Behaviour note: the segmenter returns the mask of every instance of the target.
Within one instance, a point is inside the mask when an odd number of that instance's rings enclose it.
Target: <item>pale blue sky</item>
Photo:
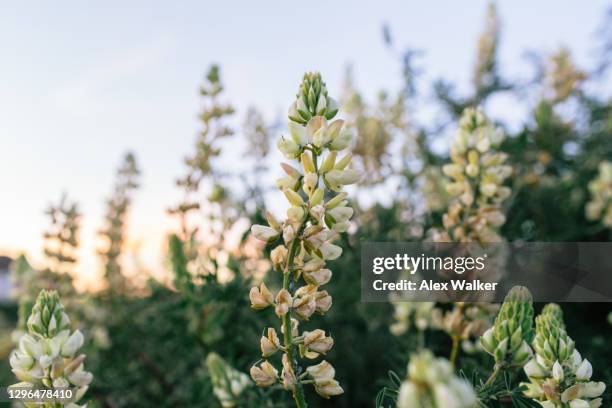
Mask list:
[[[104,198],[111,189],[114,170],[125,149],[135,150],[144,171],[143,189],[138,193],[134,209],[132,239],[149,239],[146,260],[149,266],[159,265],[165,221],[164,210],[179,198],[173,181],[183,170],[181,159],[191,148],[197,130],[198,88],[204,71],[213,62],[220,63],[229,101],[238,107],[241,116],[248,105],[255,104],[271,119],[289,105],[304,70],[321,70],[333,95],[338,93],[346,63],[353,63],[358,87],[371,97],[380,89],[399,86],[399,67],[381,41],[381,23],[389,22],[398,46],[413,46],[426,51],[419,64],[427,71],[423,83],[440,76],[468,85],[475,53],[475,42],[481,27],[487,1],[346,1],[274,2],[270,1],[164,2],[141,1],[69,2],[4,2],[0,14],[0,48],[3,54],[0,69],[0,185],[0,252],[26,250],[36,259],[40,259],[41,232],[47,224],[42,209],[64,191],[80,202],[84,216],[83,270],[91,274],[97,266],[93,251],[95,231],[101,224]],[[530,71],[522,56],[526,49],[550,53],[563,44],[571,48],[579,64],[590,67],[595,58],[595,32],[610,1],[508,0],[498,2],[503,25],[500,63],[508,76],[521,77]],[[501,112],[522,112],[516,101],[506,101],[496,108]]]

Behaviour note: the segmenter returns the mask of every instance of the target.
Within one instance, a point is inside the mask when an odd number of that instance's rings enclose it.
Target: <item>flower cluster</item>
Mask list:
[[[59,298],[57,292],[41,290],[27,323],[29,333],[25,334],[20,338],[18,348],[11,353],[10,362],[13,372],[21,382],[12,386],[22,388],[54,388],[77,387],[76,396],[67,408],[78,408],[76,404],[85,393],[93,378],[92,374],[84,370],[85,354],[77,355],[77,351],[82,347],[84,340],[82,333],[78,329],[70,334],[70,321]],[[54,403],[47,406],[56,406]]]
[[[587,358],[583,360],[580,354],[575,348],[574,341],[567,335],[560,307],[555,304],[549,304],[543,308],[542,312],[536,319],[536,332],[533,344],[535,356],[524,366],[524,370],[531,382],[524,384],[527,388],[526,395],[531,398],[537,399],[544,408],[599,408],[602,404],[601,396],[605,389],[605,383],[590,381],[593,369]]]
[[[390,327],[391,333],[397,336],[401,335],[407,332],[411,327],[415,327],[418,331],[424,331],[430,327],[432,318],[432,312],[435,306],[435,302],[396,302],[394,305],[394,317],[395,321]]]
[[[499,310],[499,306],[495,304],[480,302],[454,302],[452,309],[444,311],[440,308],[433,309],[431,316],[432,327],[443,331],[449,335],[453,341],[460,342],[463,350],[467,352],[474,352],[477,348],[478,342],[478,338],[482,335],[491,327],[495,313]],[[452,361],[454,363],[455,356],[453,356]]]
[[[504,181],[512,174],[512,167],[504,164],[507,158],[506,154],[494,151],[504,138],[502,131],[491,124],[480,110],[467,108],[461,117],[459,132],[451,148],[451,163],[444,166],[443,171],[451,180],[446,187],[447,191],[452,198],[448,210],[443,216],[444,231],[434,231],[432,239],[437,242],[496,242],[501,241],[498,231],[499,227],[504,224],[506,219],[501,207],[502,202],[511,195],[510,187],[503,186]]]
[[[249,378],[246,374],[235,369],[225,361],[217,353],[209,353],[206,359],[206,364],[213,386],[213,392],[218,399],[222,407],[226,408],[235,407],[243,391],[252,384]]]
[[[608,161],[604,161],[599,164],[599,174],[596,179],[590,182],[588,187],[592,197],[591,201],[586,205],[586,217],[591,220],[601,220],[606,227],[612,228],[612,162]]]
[[[426,350],[412,356],[408,366],[408,378],[401,384],[397,400],[397,408],[412,408],[416,407],[443,408],[451,407],[460,408],[473,408],[477,401],[475,392],[469,382],[456,376],[449,361],[442,358],[435,358],[430,351]]]
[[[321,329],[299,332],[299,320],[306,321],[315,313],[325,314],[332,305],[332,299],[328,292],[320,289],[332,278],[332,271],[326,267],[326,262],[338,258],[343,248],[333,244],[338,235],[348,229],[353,211],[347,204],[347,194],[342,191],[343,186],[357,182],[360,177],[359,172],[348,168],[351,160],[350,154],[339,158],[339,152],[348,147],[352,136],[343,126],[343,120],[330,121],[338,111],[337,104],[328,95],[320,74],[307,73],[304,77],[295,102],[289,110],[289,136],[279,140],[278,148],[287,158],[299,160],[299,169],[288,164],[281,164],[286,176],[277,181],[277,186],[284,194],[290,205],[284,222],[277,221],[271,214],[267,214],[268,225],[252,225],[251,232],[257,238],[270,244],[282,238],[281,243],[271,251],[272,266],[283,274],[283,287],[274,295],[263,282],[250,290],[251,307],[256,310],[272,307],[281,321],[282,342],[275,328],[268,328],[261,339],[262,357],[266,360],[251,368],[251,376],[259,386],[270,386],[279,380],[286,390],[291,391],[298,406],[305,406],[302,383],[313,383],[317,393],[326,398],[340,394],[344,391],[335,379],[333,367],[325,361],[302,370],[297,357],[312,359],[327,353],[333,347],[333,339]],[[281,377],[269,358],[278,351],[283,351]]]
[[[531,293],[527,288],[520,286],[515,286],[508,293],[492,328],[486,331],[481,338],[481,344],[487,353],[491,354],[495,358],[496,368],[523,366],[529,359],[533,353],[529,344],[533,337],[533,317],[534,313]]]

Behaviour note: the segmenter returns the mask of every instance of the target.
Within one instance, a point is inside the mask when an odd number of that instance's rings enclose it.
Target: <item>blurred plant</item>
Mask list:
[[[202,123],[203,127],[199,134],[195,144],[195,152],[184,160],[188,170],[187,174],[176,182],[184,191],[184,199],[179,205],[169,210],[169,213],[178,215],[181,223],[181,238],[185,244],[185,253],[190,261],[194,261],[198,254],[197,236],[199,229],[190,224],[189,215],[195,210],[200,209],[200,203],[193,195],[199,191],[203,179],[209,178],[210,184],[210,192],[209,201],[217,201],[223,199],[226,193],[224,188],[218,182],[219,175],[213,168],[213,160],[220,155],[221,150],[219,145],[222,139],[229,137],[233,134],[233,130],[223,123],[227,118],[234,114],[234,108],[230,105],[224,104],[219,100],[224,88],[221,81],[219,67],[213,64],[208,71],[204,83],[199,90],[203,100],[203,108],[199,117]]]
[[[216,353],[209,353],[206,359],[207,370],[210,374],[213,386],[213,392],[220,402],[223,408],[228,408],[238,406],[241,395],[246,388],[253,385],[247,374],[238,371],[230,365]]]
[[[563,47],[551,57],[545,69],[545,98],[554,104],[564,101],[570,96],[578,92],[581,84],[587,77],[585,73],[577,68],[572,60],[570,52],[567,48]]]
[[[488,98],[496,93],[510,90],[514,87],[502,78],[499,73],[497,59],[500,31],[500,20],[498,16],[497,9],[494,2],[490,1],[485,18],[485,27],[478,39],[477,46],[477,55],[473,73],[473,83],[474,89],[472,95],[465,97],[456,97],[454,86],[450,83],[439,79],[434,85],[434,90],[440,102],[453,117],[460,117],[468,107],[483,105]]]
[[[267,170],[266,159],[270,152],[270,139],[272,128],[266,124],[260,111],[254,107],[250,107],[247,112],[243,127],[243,131],[247,141],[247,147],[243,154],[253,160],[253,164],[249,169],[247,173],[243,176],[245,180],[252,180],[249,189],[249,194],[247,202],[253,201],[256,208],[262,208],[265,204],[263,199],[264,193],[264,188],[262,181]]]
[[[500,374],[506,370],[523,366],[533,354],[529,345],[533,337],[533,317],[534,313],[531,294],[527,288],[520,286],[514,286],[506,296],[493,326],[484,333],[481,338],[481,343],[485,351],[495,358],[495,368],[485,385],[492,385]]]
[[[428,329],[432,323],[432,313],[435,303],[433,302],[398,302],[394,304],[394,316],[395,322],[389,327],[392,333],[397,336],[404,334],[413,327],[422,332]]]
[[[536,319],[536,329],[533,344],[535,355],[523,368],[531,383],[525,383],[526,388],[525,395],[540,401],[541,406],[547,408],[599,408],[602,404],[601,396],[607,386],[602,382],[590,382],[593,370],[591,365],[587,358],[583,360],[580,354],[575,348],[575,343],[567,334],[561,309],[557,304],[547,304]]]
[[[417,407],[428,408],[472,408],[477,404],[476,394],[470,383],[464,379],[457,377],[453,372],[453,368],[448,360],[441,358],[435,358],[431,351],[425,350],[417,354],[412,355],[409,362],[407,372],[407,379],[401,384],[397,398],[397,408],[413,408]]]
[[[19,339],[19,347],[11,353],[10,362],[13,373],[21,382],[11,386],[19,388],[48,388],[55,389],[60,388],[77,387],[73,401],[66,406],[77,408],[76,403],[82,398],[93,378],[92,374],[84,370],[85,354],[76,355],[83,344],[84,340],[82,333],[77,330],[70,334],[70,320],[65,312],[57,292],[41,290],[27,323],[29,331]],[[54,408],[58,404],[48,402],[41,404],[31,404],[48,408]]]
[[[608,161],[604,161],[599,164],[599,174],[594,180],[589,183],[588,188],[591,194],[591,199],[586,206],[586,215],[587,219],[595,221],[601,221],[607,228],[612,228],[612,162]]]
[[[355,141],[352,151],[360,170],[365,176],[361,182],[369,185],[384,182],[386,178],[396,172],[391,161],[390,146],[398,130],[404,127],[403,110],[403,97],[399,97],[390,104],[385,93],[379,93],[378,106],[372,107],[368,106],[362,96],[356,89],[353,83],[352,72],[349,67],[346,73],[344,88],[344,94],[342,100],[343,109],[346,114],[346,124],[348,129],[354,129],[356,133]]]
[[[351,137],[349,132],[342,129],[343,121],[338,120],[328,123],[336,114],[339,107],[329,95],[319,73],[306,73],[304,77],[295,102],[289,110],[289,124],[290,138],[280,138],[278,148],[289,159],[300,159],[301,171],[287,164],[281,165],[288,176],[278,180],[277,185],[291,205],[287,212],[287,219],[281,224],[269,213],[267,217],[269,226],[253,225],[251,231],[255,237],[267,243],[273,243],[282,236],[284,242],[273,249],[270,256],[274,269],[283,272],[283,287],[274,297],[264,283],[252,288],[249,296],[253,309],[258,310],[273,306],[281,322],[282,343],[274,328],[269,328],[261,339],[262,363],[251,368],[251,376],[260,387],[272,386],[278,380],[278,371],[268,359],[279,350],[283,351],[280,381],[286,390],[291,391],[298,407],[306,407],[302,384],[313,384],[316,392],[324,398],[341,394],[343,390],[335,379],[335,369],[327,361],[303,369],[298,357],[313,359],[325,354],[332,348],[334,341],[321,329],[299,332],[297,318],[308,321],[315,311],[324,315],[332,306],[332,299],[327,291],[319,291],[319,287],[331,281],[332,272],[325,268],[326,261],[336,259],[342,254],[342,248],[331,243],[339,234],[347,230],[354,210],[347,206],[346,193],[341,191],[343,186],[357,182],[360,176],[359,172],[347,168],[351,159],[350,153],[337,161],[338,152],[348,147]],[[305,285],[296,289],[302,277]]]
[[[500,23],[497,8],[494,2],[490,2],[487,11],[485,19],[485,27],[478,39],[477,48],[477,57],[473,77],[473,83],[477,93],[483,94],[499,85],[501,81],[498,74],[497,57],[498,46],[500,34]]]
[[[125,227],[126,219],[132,199],[132,192],[139,187],[138,179],[140,175],[140,171],[133,153],[129,152],[124,157],[123,161],[117,172],[117,179],[113,194],[106,202],[105,228],[99,233],[104,237],[107,242],[107,247],[99,252],[104,263],[104,276],[108,284],[108,288],[110,292],[115,294],[124,293],[126,289],[126,280],[121,270],[120,260],[125,240]]]
[[[49,270],[56,273],[71,273],[76,262],[77,262],[76,253],[79,245],[78,238],[80,215],[77,204],[69,201],[66,194],[64,194],[57,205],[51,204],[46,211],[51,221],[50,227],[43,235],[45,242],[44,253],[49,261]]]
[[[494,127],[485,117],[481,110],[467,109],[462,116],[458,134],[451,148],[451,156],[452,164],[448,164],[443,167],[444,173],[452,179],[447,186],[447,191],[452,198],[447,211],[443,217],[444,230],[432,230],[432,240],[438,242],[474,242],[483,243],[500,242],[502,239],[498,232],[499,228],[506,220],[500,205],[512,194],[510,188],[502,185],[511,174],[513,168],[504,164],[508,155],[496,151],[504,136],[501,130]]]
[[[465,352],[472,353],[478,349],[478,344],[475,339],[478,339],[485,331],[491,327],[494,314],[499,310],[499,306],[494,304],[479,302],[454,302],[449,310],[445,310],[440,307],[436,307],[432,309],[430,318],[431,322],[431,327],[443,331],[451,338],[452,342],[450,356],[450,360],[453,365],[456,365],[459,354],[460,345]]]
[[[445,175],[449,177],[445,188],[449,195],[448,207],[442,218],[443,228],[432,228],[427,234],[433,242],[458,242],[482,244],[503,241],[498,229],[506,222],[501,203],[510,195],[510,188],[502,185],[512,172],[512,168],[504,163],[507,155],[496,150],[502,140],[504,135],[487,120],[481,110],[468,108],[461,117],[458,134],[451,147],[451,164],[444,165],[442,169]],[[471,340],[478,338],[490,327],[494,314],[497,310],[496,306],[482,303],[456,302],[450,310],[444,311],[438,308],[434,311],[433,318],[434,326],[446,332],[452,339],[450,359],[452,365],[456,362],[461,344],[466,351],[473,351],[477,345]],[[494,260],[484,273],[478,273],[483,279],[496,280],[503,271],[504,256],[502,248],[496,248],[492,258]],[[469,249],[476,250],[477,246]]]
[[[12,292],[12,296],[19,305],[17,326],[14,335],[15,344],[21,336],[27,329],[27,320],[39,289],[36,288],[36,282],[38,273],[30,264],[25,256],[22,254],[11,263],[11,280],[13,287]]]

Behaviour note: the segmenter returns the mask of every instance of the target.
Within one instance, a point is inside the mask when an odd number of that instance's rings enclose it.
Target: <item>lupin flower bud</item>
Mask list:
[[[44,337],[52,337],[59,332],[69,329],[69,320],[60,302],[57,292],[41,291],[33,308],[27,323],[29,331]]]
[[[247,388],[253,384],[247,375],[237,370],[231,366],[218,355],[214,352],[208,354],[206,361],[206,365],[211,378],[213,388],[213,392],[219,401],[222,407],[227,408],[231,408],[237,406],[242,392]]]
[[[448,360],[441,358],[435,358],[430,351],[425,350],[417,354],[412,355],[409,362],[407,379],[401,384],[397,400],[397,408],[406,408],[422,407],[441,408],[451,407],[458,408],[473,408],[477,402],[475,393],[469,382],[454,375],[452,366]]]
[[[291,159],[295,158],[301,151],[301,147],[291,139],[280,138],[277,144],[278,149],[281,151],[286,158]]]
[[[19,347],[11,353],[9,360],[13,373],[21,382],[12,386],[23,388],[61,388],[76,387],[74,403],[78,402],[85,393],[93,378],[92,374],[84,370],[85,354],[76,355],[84,342],[83,334],[77,330],[70,334],[70,321],[64,309],[57,292],[41,290],[28,320],[28,333],[23,335],[19,340]],[[52,406],[45,403],[43,407]]]
[[[339,109],[338,105],[332,98],[328,96],[326,87],[319,73],[305,73],[303,80],[297,95],[297,100],[291,106],[289,110],[289,119],[300,124],[305,124],[313,117],[318,116],[322,116],[329,120],[335,116]]]
[[[310,382],[301,372],[300,359],[314,358],[329,351],[334,343],[321,328],[299,333],[298,319],[308,321],[314,313],[324,314],[332,307],[332,298],[327,291],[320,291],[319,287],[328,283],[334,274],[326,266],[326,262],[336,259],[342,254],[342,248],[332,242],[349,227],[353,211],[348,205],[343,186],[355,183],[360,179],[360,173],[350,168],[351,154],[342,156],[339,152],[350,145],[351,133],[343,128],[343,120],[332,120],[338,111],[338,105],[328,94],[320,75],[307,73],[304,77],[296,99],[289,110],[289,137],[284,137],[278,144],[279,149],[290,159],[294,159],[296,168],[286,164],[281,165],[287,176],[277,181],[277,185],[290,204],[285,221],[279,223],[272,219],[268,221],[270,227],[252,226],[252,232],[258,238],[269,243],[282,236],[285,245],[278,246],[270,253],[274,268],[283,272],[283,286],[272,303],[272,296],[265,287],[251,290],[251,301],[253,308],[262,309],[274,303],[275,311],[281,322],[282,344],[271,327],[260,340],[262,353],[265,358],[279,350],[283,352],[281,382],[284,388],[292,393],[298,406],[305,406],[303,383],[312,383],[317,393],[326,398],[343,393],[342,389],[333,376],[333,367],[330,375],[320,375],[321,367],[332,367],[327,363],[307,368],[307,373],[312,377]],[[268,386],[277,381],[268,361],[250,371],[258,386]]]
[[[574,407],[601,407],[602,401],[601,397],[606,387],[604,383],[590,381],[593,371],[591,363],[587,359],[583,360],[579,352],[575,349],[574,341],[567,335],[561,309],[557,304],[548,304],[543,309],[541,314],[536,318],[536,331],[533,345],[536,355],[524,366],[524,370],[531,382],[522,384],[526,387],[525,395],[536,400],[544,407],[557,408]]]
[[[520,286],[515,286],[508,293],[493,326],[482,335],[481,342],[484,349],[495,358],[496,364],[510,366],[523,366],[533,354],[529,344],[533,336],[533,307],[531,294],[527,288]]]

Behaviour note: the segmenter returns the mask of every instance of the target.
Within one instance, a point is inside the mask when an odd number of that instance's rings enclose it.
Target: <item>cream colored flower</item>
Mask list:
[[[252,287],[250,291],[249,296],[251,302],[251,306],[253,309],[258,310],[266,308],[274,303],[274,299],[272,293],[268,289],[266,285],[262,282],[259,287]]]
[[[273,354],[281,348],[280,340],[274,328],[267,328],[267,336],[262,336],[260,340],[260,347],[262,352],[262,356],[267,358]]]
[[[306,282],[313,285],[319,286],[323,285],[327,283],[331,280],[332,274],[331,270],[327,269],[320,269],[318,270],[309,272],[305,270],[303,275]]]
[[[251,232],[255,238],[268,243],[275,241],[279,237],[280,233],[273,228],[261,225],[253,225],[251,228]]]
[[[276,299],[276,303],[275,312],[278,317],[283,317],[289,310],[293,302],[293,299],[290,293],[286,289],[281,289],[278,293]]]
[[[251,377],[259,387],[268,387],[274,384],[278,377],[278,372],[268,361],[264,361],[258,366],[251,366],[250,373]]]
[[[300,297],[296,297],[293,302],[293,308],[297,316],[305,320],[308,320],[312,314],[316,311],[316,301],[313,295],[305,295]]]
[[[282,245],[279,245],[271,251],[270,257],[274,268],[278,270],[282,270],[286,261],[288,251],[286,247]]]
[[[324,354],[328,352],[333,346],[334,342],[331,337],[326,337],[324,331],[320,329],[315,330],[310,332],[308,331],[304,331],[304,346],[309,350],[316,352],[320,354]]]
[[[322,381],[328,379],[333,379],[335,375],[335,370],[331,364],[324,360],[319,363],[319,364],[311,366],[306,369],[307,373],[316,381]]]
[[[322,291],[317,293],[316,298],[316,311],[319,313],[323,314],[327,312],[331,308],[332,304],[332,298],[328,293],[327,291]]]
[[[344,391],[337,381],[334,379],[326,379],[321,381],[315,381],[315,391],[321,396],[325,398],[329,398],[329,397],[341,395]]]

